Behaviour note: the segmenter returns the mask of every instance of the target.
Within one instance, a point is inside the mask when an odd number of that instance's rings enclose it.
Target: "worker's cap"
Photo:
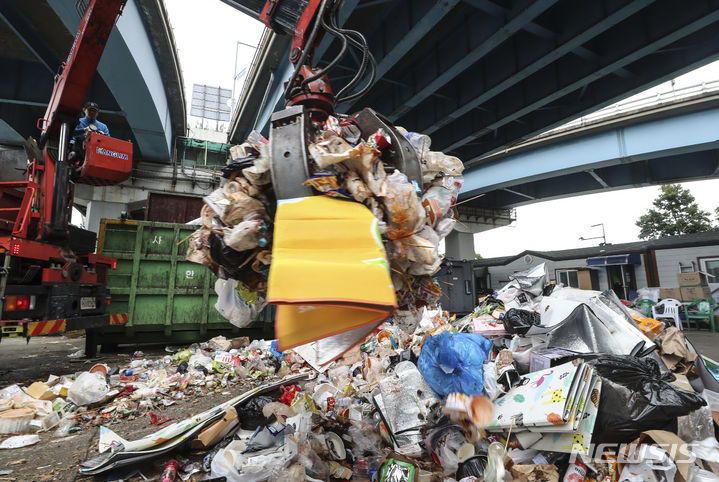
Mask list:
[[[93,102],[87,102],[84,107],[85,110],[89,110],[93,109],[99,112],[99,107],[97,103]]]

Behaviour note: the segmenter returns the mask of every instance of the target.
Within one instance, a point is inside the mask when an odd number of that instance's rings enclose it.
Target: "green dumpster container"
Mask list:
[[[265,315],[248,328],[240,329],[232,325],[218,313],[214,306],[217,298],[214,288],[216,278],[212,272],[204,266],[184,260],[189,237],[198,227],[189,225],[146,221],[126,221],[101,219],[97,253],[117,258],[117,269],[109,272],[108,281],[111,303],[108,310],[109,314],[128,313],[129,319],[124,326],[109,326],[98,332],[98,344],[110,345],[137,343],[188,343],[206,340],[217,335],[223,335],[227,337],[249,336],[253,338],[273,338],[272,324]]]

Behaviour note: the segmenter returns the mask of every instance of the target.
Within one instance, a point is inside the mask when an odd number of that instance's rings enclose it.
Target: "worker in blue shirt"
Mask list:
[[[97,119],[99,112],[98,104],[94,102],[87,102],[83,109],[85,116],[79,119],[79,122],[73,132],[73,136],[71,142],[71,151],[67,160],[72,163],[77,162],[84,158],[84,151],[83,144],[85,137],[88,132],[93,131],[109,136],[109,131],[108,127]]]
[[[94,126],[96,130],[109,137],[109,130],[105,124],[97,120],[99,108],[96,102],[89,102],[84,106],[83,110],[85,117],[80,118],[78,124],[75,128],[73,137],[76,138],[80,135],[84,134],[88,126],[91,130],[95,130],[90,126]]]

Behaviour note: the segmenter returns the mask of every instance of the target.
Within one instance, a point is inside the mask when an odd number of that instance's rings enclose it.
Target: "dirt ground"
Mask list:
[[[83,430],[62,439],[55,438],[53,432],[39,434],[41,442],[31,447],[0,451],[0,471],[13,470],[12,474],[0,476],[0,482],[51,481],[158,480],[165,462],[171,457],[160,457],[156,461],[132,468],[140,471],[147,479],[137,475],[131,478],[126,475],[130,469],[114,474],[119,478],[109,478],[107,474],[96,478],[80,476],[77,470],[77,464],[98,455],[99,426],[85,425]],[[99,355],[91,360],[68,358],[68,355],[84,347],[84,338],[68,339],[64,337],[33,338],[28,345],[22,338],[4,338],[0,344],[0,388],[13,383],[28,384],[33,381],[46,380],[50,374],[59,375],[85,371],[96,363],[105,363],[111,366],[128,364],[132,354],[138,347],[121,347],[116,353]],[[153,412],[171,417],[172,423],[201,412],[236,396],[249,388],[249,383],[232,385],[224,391],[230,394],[208,396],[177,401],[175,405],[159,408]],[[148,416],[144,415],[134,419],[130,417],[108,427],[126,439],[137,439],[160,428],[152,425]],[[146,358],[158,358],[167,354],[162,346],[142,347]],[[201,461],[205,452],[187,453],[183,456],[194,461]]]

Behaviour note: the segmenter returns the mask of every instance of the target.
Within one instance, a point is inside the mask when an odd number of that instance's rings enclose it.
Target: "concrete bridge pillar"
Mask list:
[[[123,211],[127,211],[127,204],[111,202],[90,200],[87,205],[86,218],[86,229],[94,232],[99,233],[100,220],[103,218],[118,219]]]
[[[445,239],[445,255],[447,259],[466,260],[471,260],[475,258],[474,237],[474,233],[468,232],[461,232],[455,229]]]

